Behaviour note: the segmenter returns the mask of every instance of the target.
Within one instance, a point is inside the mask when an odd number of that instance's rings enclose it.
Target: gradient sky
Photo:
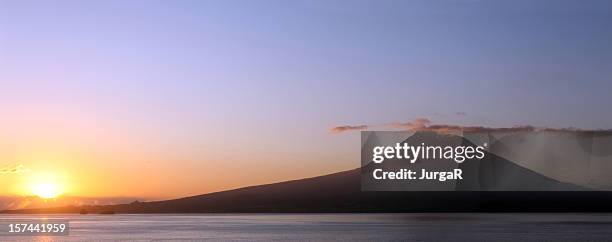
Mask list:
[[[30,171],[18,174],[0,174],[1,195],[25,193],[22,185],[48,175],[66,184],[70,194],[93,196],[140,196],[163,198],[191,195],[243,186],[319,175],[359,167],[359,133],[330,134],[329,128],[337,125],[378,124],[409,121],[424,116],[437,123],[501,127],[523,125],[611,129],[612,125],[612,1],[162,1],[0,1],[0,167],[22,164]]]

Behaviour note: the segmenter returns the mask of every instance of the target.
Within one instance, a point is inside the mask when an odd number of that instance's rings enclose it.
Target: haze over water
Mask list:
[[[472,241],[476,238],[481,241],[541,241],[545,240],[590,241],[602,241],[612,239],[612,214],[429,214],[261,214],[255,215],[219,214],[197,215],[19,215],[7,215],[0,217],[0,221],[30,218],[70,219],[70,236],[28,237],[22,236],[2,237],[3,241],[106,241],[122,240],[139,241],[164,240],[227,240],[262,241],[277,240],[326,241],[430,241],[435,240],[458,241]]]

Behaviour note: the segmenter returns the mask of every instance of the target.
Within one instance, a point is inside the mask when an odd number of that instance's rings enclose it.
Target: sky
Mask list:
[[[22,166],[24,171],[0,173],[0,195],[28,195],[28,186],[46,179],[60,184],[65,193],[86,196],[139,196],[159,199],[193,195],[245,186],[315,176],[359,167],[359,132],[329,132],[337,125],[377,125],[426,118],[436,123],[504,127],[524,125],[594,129],[612,129],[612,44],[612,2],[608,1],[278,1],[12,1],[0,0],[0,168]]]

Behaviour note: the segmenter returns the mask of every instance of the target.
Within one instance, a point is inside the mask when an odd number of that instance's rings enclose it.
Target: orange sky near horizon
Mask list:
[[[270,135],[259,138],[259,132],[244,131],[244,135],[237,138],[210,133],[206,135],[202,130],[195,129],[188,135],[176,136],[165,128],[151,129],[145,125],[134,125],[117,117],[109,118],[86,109],[71,109],[46,106],[37,108],[31,106],[20,111],[13,107],[13,112],[21,115],[0,121],[0,133],[12,139],[0,139],[0,169],[23,165],[24,170],[17,173],[0,174],[0,184],[4,184],[0,196],[34,195],[31,187],[37,183],[48,182],[59,184],[64,195],[92,197],[141,197],[151,199],[161,199],[174,198],[248,186],[315,176],[357,167],[357,158],[342,160],[331,146],[344,147],[341,143],[352,141],[358,150],[358,133],[345,135],[333,135],[323,128],[317,136],[327,139],[322,141],[330,147],[312,153],[312,144],[322,142],[316,139],[295,142],[295,146],[282,144],[281,139],[275,141]],[[207,139],[213,135],[220,138],[213,141]]]
[[[15,161],[5,163],[6,167],[22,165],[24,170],[17,173],[0,174],[0,184],[5,184],[0,195],[34,195],[30,187],[39,182],[48,182],[59,184],[64,195],[92,197],[114,197],[121,196],[157,199],[174,198],[254,185],[314,176],[349,169],[354,167],[331,164],[327,167],[310,165],[306,158],[288,156],[284,154],[255,154],[250,150],[226,154],[202,151],[202,153],[192,154],[176,152],[167,152],[169,148],[165,148],[149,143],[130,142],[123,139],[107,143],[75,142],[74,140],[83,140],[82,133],[80,138],[70,137],[65,134],[58,138],[46,137],[32,137],[22,144],[14,140],[9,144],[3,141],[0,158],[3,161]],[[288,163],[272,162],[272,160],[283,159]]]

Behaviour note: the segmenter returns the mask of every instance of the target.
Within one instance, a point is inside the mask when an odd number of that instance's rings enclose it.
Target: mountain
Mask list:
[[[357,169],[328,175],[304,179],[251,187],[171,200],[151,202],[136,202],[118,205],[90,206],[69,206],[56,208],[1,211],[3,213],[105,213],[274,213],[359,212],[612,212],[612,192],[581,192],[468,192],[464,191],[448,192],[362,192],[360,186],[360,170]]]
[[[127,204],[91,206],[67,206],[55,208],[29,209],[2,211],[2,213],[91,213],[99,214],[118,213],[312,213],[391,212],[612,212],[612,192],[596,191],[548,177],[518,164],[499,155],[487,152],[486,158],[477,162],[451,163],[465,170],[466,177],[477,177],[452,184],[454,191],[416,191],[412,192],[400,191],[362,191],[362,178],[361,170],[357,169],[316,177],[237,189],[171,200],[148,202],[134,202]],[[453,144],[472,144],[480,141],[483,137],[471,137],[467,140],[457,136],[441,136],[431,133],[419,133],[403,141],[413,144],[423,143],[440,145]],[[495,153],[505,154],[506,146],[512,142],[499,143],[490,137],[484,137],[491,141],[491,148]],[[363,145],[367,146],[379,142],[374,136],[370,141],[366,141]],[[363,169],[371,169],[371,164],[366,164]],[[514,138],[514,136],[504,136],[503,139]],[[524,190],[519,192],[511,190]]]

